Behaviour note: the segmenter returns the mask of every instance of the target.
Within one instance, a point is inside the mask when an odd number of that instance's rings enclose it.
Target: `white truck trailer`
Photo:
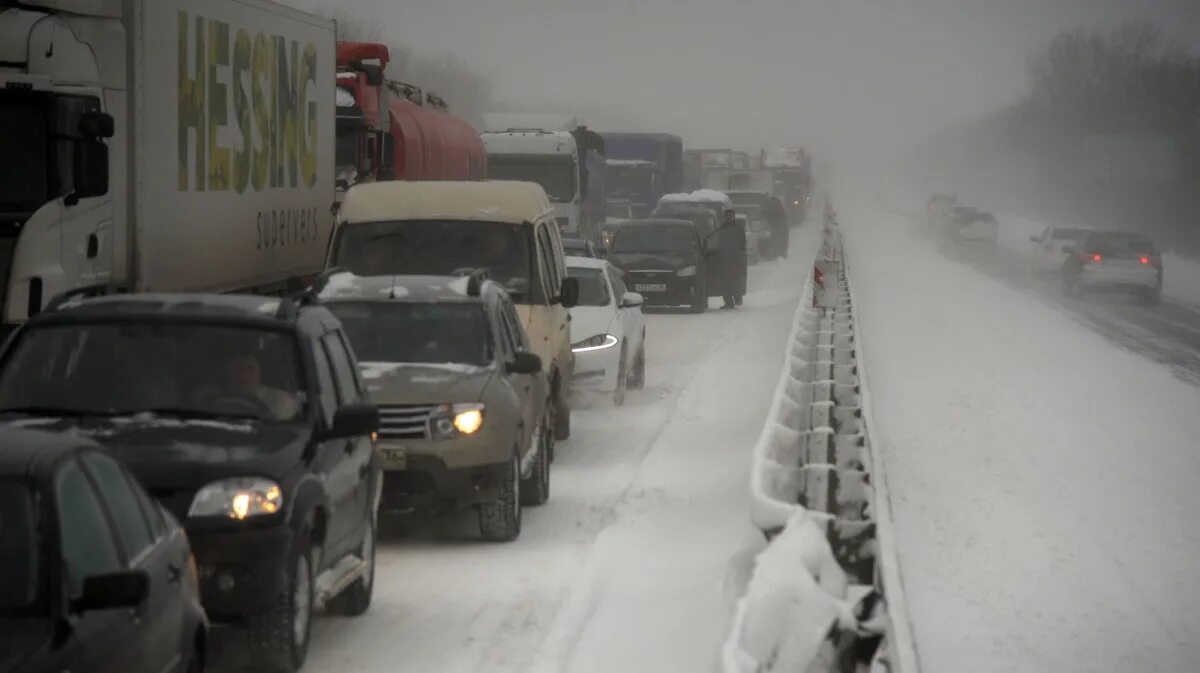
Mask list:
[[[58,292],[281,291],[290,277],[316,274],[322,267],[332,228],[335,102],[335,28],[332,22],[265,0],[0,0],[0,276],[3,280],[3,321],[8,328],[37,312]]]

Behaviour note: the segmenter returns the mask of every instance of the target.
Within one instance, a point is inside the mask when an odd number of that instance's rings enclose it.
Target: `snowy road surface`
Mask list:
[[[944,257],[910,218],[846,204],[840,217],[847,241],[875,417],[874,439],[885,460],[901,566],[923,673],[1069,671],[1200,671],[1200,578],[1195,564],[1200,555],[1200,446],[1200,389],[1175,376],[1169,368],[1119,346],[1056,306],[1006,281]]]
[[[748,470],[752,446],[762,426],[779,373],[784,345],[816,243],[815,226],[795,231],[790,259],[753,266],[746,306],[739,312],[648,314],[648,385],[644,391],[631,391],[625,407],[615,410],[604,401],[576,413],[571,441],[560,444],[552,475],[552,497],[544,507],[527,509],[521,538],[510,545],[478,542],[474,517],[467,515],[419,525],[380,541],[375,598],[369,613],[358,619],[323,617],[316,622],[306,671],[350,673],[405,670],[437,673],[527,671],[565,673],[632,671],[698,673],[714,666],[733,600],[725,585],[749,564],[749,551],[763,546],[747,515]]]

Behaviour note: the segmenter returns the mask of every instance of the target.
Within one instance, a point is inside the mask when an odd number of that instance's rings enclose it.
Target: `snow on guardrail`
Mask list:
[[[842,238],[831,211],[827,211],[822,243],[798,307],[773,405],[754,451],[751,480],[751,520],[772,541],[758,557],[746,593],[738,603],[722,656],[723,673],[765,673],[773,671],[829,672],[862,670],[918,673],[892,536],[891,516],[883,470],[869,442],[869,401],[857,355],[859,338]]]

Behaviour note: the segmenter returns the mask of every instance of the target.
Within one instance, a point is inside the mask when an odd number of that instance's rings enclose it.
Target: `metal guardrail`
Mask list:
[[[773,405],[753,453],[751,519],[771,542],[759,556],[745,596],[740,600],[723,654],[724,673],[742,673],[793,670],[842,672],[862,670],[919,673],[896,551],[890,503],[882,461],[870,442],[871,411],[869,391],[858,354],[862,344],[842,236],[830,209],[826,218],[821,246],[798,307]],[[771,625],[786,622],[786,630]]]

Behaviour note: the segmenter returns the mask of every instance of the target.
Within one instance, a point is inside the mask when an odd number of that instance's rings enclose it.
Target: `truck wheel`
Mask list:
[[[519,455],[515,450],[508,465],[501,470],[502,483],[498,500],[481,504],[479,508],[479,524],[481,536],[487,541],[506,542],[514,540],[519,536],[521,528],[521,481]]]
[[[367,564],[367,568],[363,575],[356,580],[339,594],[331,599],[327,605],[329,612],[339,615],[348,616],[359,616],[365,613],[371,604],[375,571],[376,539],[377,525],[373,515],[364,533],[359,552],[360,556]]]
[[[248,616],[247,620],[251,666],[270,673],[292,673],[302,666],[306,658],[310,638],[314,596],[314,577],[313,560],[316,554],[308,531],[303,531],[294,541],[285,566],[279,571],[283,577],[282,589],[276,597],[274,607],[267,612]]]
[[[645,358],[644,341],[645,337],[643,333],[643,344],[639,349],[634,366],[634,370],[630,379],[629,386],[631,389],[638,390],[644,389],[645,385]]]
[[[539,506],[544,504],[548,501],[550,494],[550,473],[549,450],[553,442],[553,432],[548,426],[548,422],[543,422],[539,430],[540,436],[538,440],[539,444],[530,477],[526,480],[522,480],[520,493],[522,506]]]
[[[619,407],[623,405],[625,401],[628,384],[627,363],[627,354],[625,345],[623,345],[619,359],[616,385],[613,396],[613,405]]]

